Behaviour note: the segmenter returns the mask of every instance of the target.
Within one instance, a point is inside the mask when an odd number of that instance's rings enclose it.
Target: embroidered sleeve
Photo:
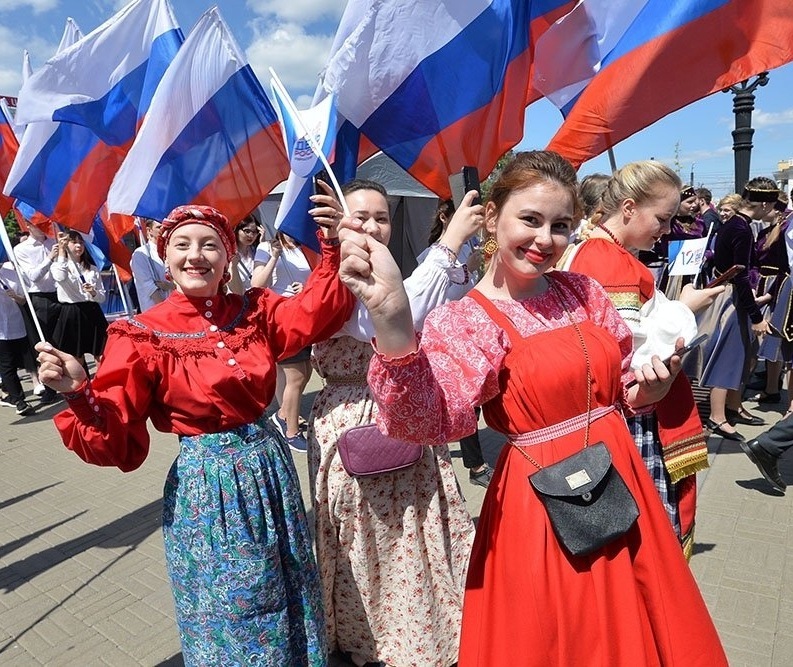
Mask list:
[[[66,396],[70,408],[55,416],[54,421],[65,445],[85,461],[99,466],[115,466],[124,471],[130,471],[140,466],[148,455],[149,439],[146,422],[158,379],[153,353],[142,357],[141,348],[146,349],[145,341],[150,338],[149,334],[124,321],[118,321],[110,326],[104,357],[93,381],[84,383],[78,390]]]
[[[478,422],[472,406],[483,404],[499,392],[498,376],[508,344],[506,336],[471,300],[465,299],[436,309],[427,318],[420,339],[419,351],[401,358],[388,360],[378,354],[373,357],[368,376],[370,387],[379,407],[378,426],[394,437],[423,444],[441,444],[457,439],[475,431]],[[448,353],[448,340],[454,340],[455,354]]]

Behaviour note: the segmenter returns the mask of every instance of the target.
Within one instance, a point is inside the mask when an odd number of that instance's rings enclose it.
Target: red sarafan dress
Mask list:
[[[527,478],[538,470],[510,443],[503,448],[481,512],[466,582],[459,667],[517,665],[611,667],[615,665],[727,665],[716,631],[653,484],[622,417],[623,380],[630,354],[630,333],[600,287],[584,275],[553,273],[550,278],[557,288],[521,302],[507,300],[491,302],[479,295],[437,308],[427,319],[418,352],[392,361],[376,355],[370,368],[369,382],[380,408],[378,423],[393,436],[418,442],[447,442],[474,430],[473,405],[482,404],[488,426],[510,437],[559,425],[555,435],[523,449],[544,467],[583,449],[585,428],[562,429],[572,418],[587,414],[587,360],[571,316],[584,339],[592,377],[592,408],[618,408],[591,422],[590,443],[606,442],[616,468],[633,494],[641,515],[627,534],[586,557],[572,557],[556,540],[546,512]]]

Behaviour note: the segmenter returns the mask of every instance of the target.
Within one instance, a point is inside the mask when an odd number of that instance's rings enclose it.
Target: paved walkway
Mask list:
[[[26,419],[17,418],[12,408],[0,408],[0,665],[182,665],[159,527],[162,485],[177,448],[175,437],[154,434],[151,454],[140,470],[128,474],[86,465],[62,447],[50,419],[61,407],[51,406]],[[696,554],[691,562],[733,666],[793,666],[793,492],[784,497],[772,491],[736,445],[712,437],[712,468],[701,476]],[[477,516],[484,492],[469,484],[456,447],[452,447],[459,477],[472,513]],[[493,463],[501,443],[489,431],[484,439],[487,458]],[[782,475],[793,485],[793,458],[781,464]],[[296,455],[303,488],[307,488],[306,459]],[[757,434],[760,428],[745,428],[745,434]],[[309,386],[309,393],[317,390],[316,377]],[[769,423],[778,418],[778,413],[768,412]]]

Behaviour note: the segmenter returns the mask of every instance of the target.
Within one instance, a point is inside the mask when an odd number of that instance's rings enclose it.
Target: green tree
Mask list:
[[[487,201],[491,189],[494,183],[500,174],[505,165],[509,163],[515,156],[515,151],[512,148],[500,157],[491,173],[489,174],[481,184],[482,197],[483,201]]]
[[[20,233],[20,228],[14,212],[12,209],[5,217],[3,221],[7,232],[10,239],[12,239]]]

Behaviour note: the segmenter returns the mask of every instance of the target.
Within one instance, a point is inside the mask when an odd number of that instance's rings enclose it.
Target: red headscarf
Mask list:
[[[163,221],[157,243],[157,250],[161,259],[165,260],[166,249],[170,236],[178,227],[188,224],[201,224],[212,228],[219,236],[226,250],[229,262],[236,253],[236,238],[232,228],[227,218],[213,207],[202,205],[186,205],[174,208]]]

